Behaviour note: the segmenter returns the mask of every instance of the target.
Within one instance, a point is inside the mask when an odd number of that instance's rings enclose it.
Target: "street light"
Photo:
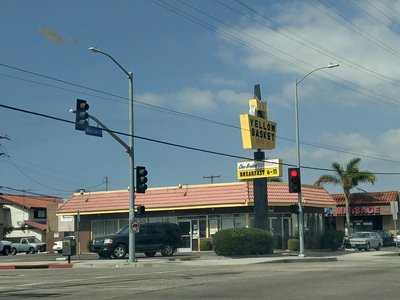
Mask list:
[[[129,194],[129,257],[128,262],[136,262],[135,249],[135,233],[133,230],[132,225],[134,222],[134,213],[135,197],[134,174],[134,143],[133,139],[134,129],[134,119],[133,96],[133,73],[128,71],[116,60],[109,54],[97,48],[93,47],[89,47],[88,50],[94,53],[99,53],[106,56],[110,59],[127,75],[129,83],[129,91],[128,89],[129,97],[129,150],[128,154],[130,159],[129,170],[130,177]]]
[[[306,74],[299,80],[296,79],[295,100],[295,112],[296,134],[297,156],[297,168],[301,168],[300,150],[299,133],[299,116],[298,109],[299,111],[298,98],[298,87],[301,82],[310,75],[315,72],[320,70],[334,68],[339,66],[339,64],[330,64],[327,66],[321,67],[314,69]],[[304,257],[304,233],[303,214],[302,199],[302,195],[301,190],[298,194],[299,219],[299,247],[299,257]]]

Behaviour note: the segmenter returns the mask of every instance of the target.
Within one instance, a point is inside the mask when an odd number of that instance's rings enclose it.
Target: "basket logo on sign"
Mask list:
[[[280,177],[282,173],[282,164],[280,159],[273,159],[262,162],[256,161],[246,161],[237,163],[237,178],[240,180],[250,180],[258,178],[263,178]]]

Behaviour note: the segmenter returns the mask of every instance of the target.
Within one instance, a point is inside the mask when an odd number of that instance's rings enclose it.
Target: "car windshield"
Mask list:
[[[40,243],[41,241],[34,237],[30,237],[32,238],[28,238],[29,243]]]
[[[370,234],[368,233],[360,232],[356,232],[358,233],[354,233],[352,237],[355,238],[366,238],[370,237]]]

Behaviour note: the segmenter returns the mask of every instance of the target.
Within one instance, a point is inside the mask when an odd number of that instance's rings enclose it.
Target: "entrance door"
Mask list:
[[[181,248],[176,249],[179,252],[188,252],[192,251],[192,224],[191,220],[180,220],[182,221],[178,221],[178,226],[180,227],[181,231],[181,237],[182,243]]]
[[[195,251],[200,251],[200,247],[199,243],[200,239],[200,233],[199,220],[197,219],[193,219],[191,220],[192,230],[192,250]]]

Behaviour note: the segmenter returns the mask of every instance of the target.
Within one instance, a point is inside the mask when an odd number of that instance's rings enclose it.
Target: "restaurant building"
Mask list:
[[[150,222],[171,222],[176,223],[181,227],[184,244],[180,251],[198,251],[200,247],[200,240],[210,237],[221,229],[251,227],[254,221],[253,212],[254,207],[253,194],[253,184],[249,182],[192,185],[183,185],[168,187],[150,188],[143,194],[136,194],[136,205],[144,205],[146,209],[146,216],[138,219],[139,223]],[[89,240],[101,236],[114,233],[128,223],[129,192],[125,190],[84,193],[76,193],[63,205],[58,209],[59,227],[79,231],[80,245],[82,251],[86,251]],[[297,194],[289,194],[287,183],[270,182],[268,186],[268,226],[274,237],[277,248],[286,248],[288,239],[298,233],[298,216],[289,208],[297,202]],[[324,231],[324,208],[334,209],[335,203],[333,199],[325,189],[319,187],[303,185],[302,190],[305,210],[304,221],[306,232],[318,234]]]
[[[357,193],[351,193],[350,204],[350,219],[354,231],[374,231],[385,230],[394,233],[395,229],[394,226],[393,217],[391,211],[391,202],[399,201],[399,196],[397,191],[387,191],[385,192]],[[336,203],[336,212],[334,213],[337,229],[344,231],[345,225],[345,202],[343,194],[331,194]]]

